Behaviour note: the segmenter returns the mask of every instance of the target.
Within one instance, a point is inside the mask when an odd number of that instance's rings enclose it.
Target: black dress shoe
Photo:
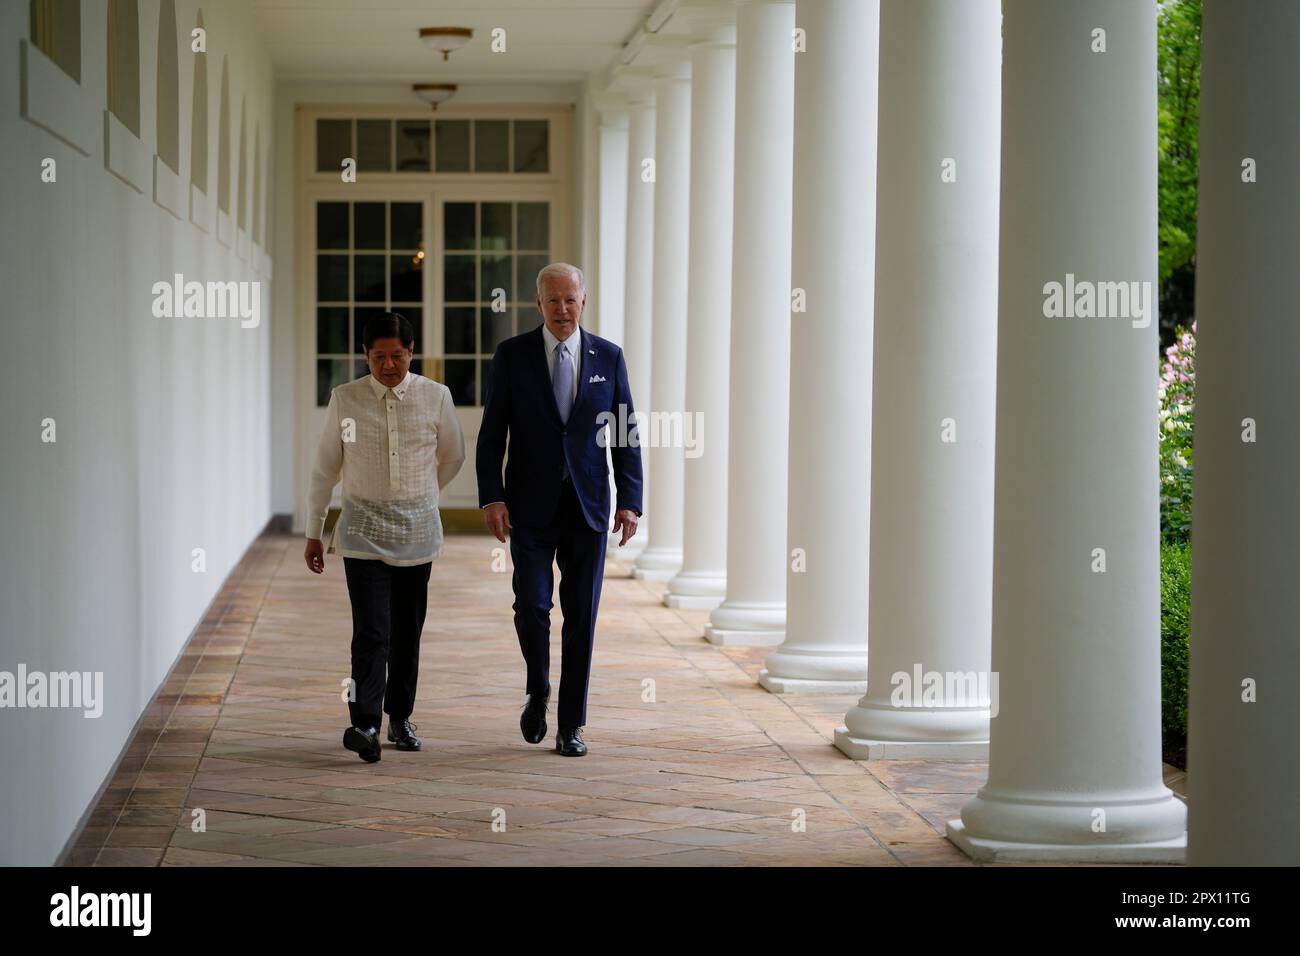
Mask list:
[[[417,728],[406,719],[394,720],[390,718],[387,737],[389,741],[395,744],[396,749],[400,751],[418,751],[422,748],[420,739],[411,732]]]
[[[547,732],[546,713],[550,694],[533,694],[529,695],[520,719],[520,729],[525,740],[530,743],[535,744],[543,740]]]
[[[378,734],[378,727],[364,728],[353,727],[346,728],[343,738],[344,747],[359,754],[362,760],[369,763],[378,762],[381,758],[381,744]]]
[[[556,748],[557,752],[566,756],[584,756],[587,752],[587,747],[582,737],[582,727],[567,728],[561,727],[557,735]]]

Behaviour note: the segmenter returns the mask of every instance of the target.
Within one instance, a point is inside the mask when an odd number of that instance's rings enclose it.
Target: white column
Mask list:
[[[625,275],[627,248],[628,180],[628,103],[620,94],[603,93],[593,98],[598,114],[599,191],[598,210],[598,257],[596,303],[599,316],[600,335],[620,345],[625,344]]]
[[[1036,0],[1005,0],[998,352],[995,468],[992,665],[999,678],[999,713],[991,722],[988,781],[947,828],[950,840],[978,860],[1151,862],[1182,860],[1187,809],[1163,784],[1161,774],[1156,380],[1157,170],[1155,3],[1102,0],[1046,4]]]
[[[795,54],[791,44],[796,11],[792,0],[740,0],[737,13],[735,174],[728,451],[726,597],[705,626],[705,637],[714,644],[779,645],[785,636],[787,467],[789,427],[790,276]]]
[[[876,288],[869,608],[869,690],[835,734],[836,746],[851,757],[986,757],[991,691],[990,658],[993,471],[996,352],[1001,18],[999,0],[882,0],[881,13],[880,117],[877,216]],[[924,694],[938,684],[941,694]]]
[[[623,348],[628,369],[634,407],[639,410],[650,410],[652,323],[651,305],[653,268],[654,182],[645,175],[646,161],[654,159],[656,115],[654,89],[651,72],[645,68],[619,67],[614,71],[616,86],[625,93],[628,106],[628,139],[626,181],[626,263],[624,273],[625,304]],[[652,483],[648,450],[642,447],[643,489],[643,514],[652,510]],[[636,535],[621,552],[631,559],[649,544],[649,523],[647,519],[639,527]]]
[[[656,113],[652,315],[652,356],[650,404],[644,411],[660,418],[683,414],[685,404],[688,242],[689,230],[691,64],[682,39],[664,37],[641,54],[656,61]],[[655,435],[647,422],[640,435],[644,457],[648,457],[653,482],[652,505],[646,513],[650,535],[646,547],[636,559],[634,574],[637,578],[667,581],[682,566],[684,449],[669,436]]]
[[[721,603],[726,590],[728,408],[735,127],[736,69],[736,26],[733,0],[698,2],[678,9],[697,39],[691,46],[692,72],[689,246],[685,413],[683,417],[684,521],[682,570],[670,580],[662,602],[668,607],[711,609]]]
[[[793,228],[787,587],[789,599],[787,637],[768,658],[759,683],[773,692],[859,693],[866,690],[868,557],[879,20],[879,0],[800,0],[796,24],[806,37],[806,50],[795,54],[795,125],[793,171]]]
[[[627,101],[620,93],[604,91],[594,94],[593,101],[598,117],[598,140],[597,279],[593,297],[598,318],[598,334],[620,345],[625,343],[625,273],[627,249],[628,133]],[[608,542],[610,553],[619,554],[618,544],[621,534],[611,533]],[[616,493],[612,470],[610,478],[611,524]],[[619,556],[631,558],[630,541]]]
[[[1300,9],[1292,2],[1261,0],[1245,15],[1239,5],[1207,0],[1203,13],[1199,211],[1196,306],[1197,317],[1192,572],[1188,864],[1199,866],[1294,866],[1300,859],[1296,795],[1300,790],[1295,734],[1300,725],[1300,656],[1296,652],[1295,622],[1300,615],[1300,593],[1295,584],[1294,542],[1300,537],[1300,508],[1295,487],[1300,468],[1300,438],[1295,429],[1295,410],[1300,408],[1300,380],[1295,369],[1300,337],[1295,311],[1300,294],[1300,192],[1295,177],[1300,164],[1300,60]]]

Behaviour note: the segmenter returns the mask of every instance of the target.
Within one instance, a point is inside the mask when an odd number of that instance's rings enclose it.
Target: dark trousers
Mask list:
[[[561,576],[559,591],[563,620],[560,694],[557,718],[561,727],[580,727],[586,723],[586,703],[598,605],[602,586],[607,538],[605,530],[594,531],[586,524],[572,482],[564,481],[556,514],[546,527],[512,526],[510,541],[513,564],[514,619],[521,650],[527,666],[526,694],[549,694],[550,614],[554,584],[552,562],[558,563]]]
[[[387,712],[392,720],[407,719],[413,711],[418,675],[420,637],[426,614],[431,562],[405,567],[391,566],[382,561],[343,557],[353,617],[351,655],[355,700],[348,703],[352,725],[362,728],[381,727],[381,713]]]

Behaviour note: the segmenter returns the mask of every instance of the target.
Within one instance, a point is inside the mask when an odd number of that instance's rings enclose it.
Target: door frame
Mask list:
[[[305,533],[307,484],[324,418],[324,408],[316,407],[316,263],[315,258],[316,204],[321,201],[421,202],[427,259],[434,266],[422,270],[424,304],[421,335],[429,358],[443,353],[442,320],[442,204],[448,201],[544,201],[550,203],[550,246],[554,260],[575,261],[572,199],[574,192],[572,153],[573,104],[500,104],[441,106],[432,119],[507,118],[551,120],[549,173],[358,173],[356,183],[343,183],[338,173],[315,171],[315,120],[322,118],[430,119],[428,109],[408,106],[299,104],[295,108],[295,147],[294,354],[294,534]],[[473,446],[481,417],[481,407],[457,409],[466,438],[467,463],[446,491],[444,511],[477,510],[476,480],[473,473]],[[338,507],[340,491],[336,486],[330,507]]]

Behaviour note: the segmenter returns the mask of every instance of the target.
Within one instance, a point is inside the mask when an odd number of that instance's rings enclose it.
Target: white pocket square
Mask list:
[[[600,375],[594,375],[589,378],[589,384],[602,382],[606,382],[606,378]]]

